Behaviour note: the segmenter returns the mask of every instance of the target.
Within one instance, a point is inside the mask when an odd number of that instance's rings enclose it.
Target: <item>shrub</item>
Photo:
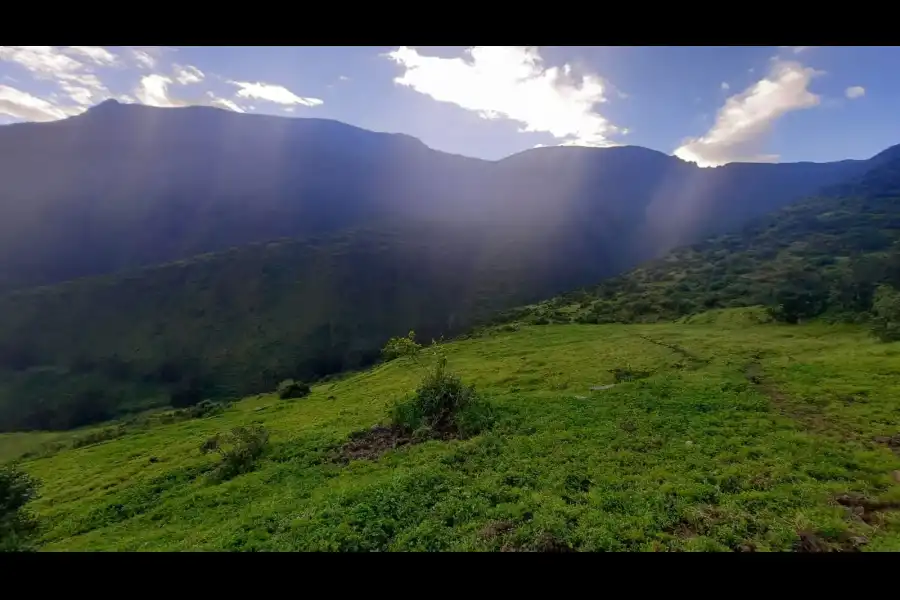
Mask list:
[[[37,496],[38,482],[26,473],[11,465],[0,466],[0,551],[6,552],[13,551],[25,551],[31,549],[30,539],[37,530],[37,522],[33,515],[25,508],[26,504]]]
[[[268,430],[263,425],[255,425],[248,427],[236,427],[226,434],[218,434],[206,440],[200,447],[201,453],[206,454],[216,451],[221,457],[221,461],[211,475],[214,480],[223,481],[253,470],[257,462],[268,446],[269,436]]]
[[[277,388],[277,392],[280,399],[293,399],[305,397],[310,394],[310,386],[306,383],[294,381],[289,379],[281,382]]]
[[[411,330],[406,337],[395,337],[388,340],[381,352],[385,360],[389,361],[397,358],[406,357],[416,358],[422,346],[415,341],[415,332]]]
[[[888,342],[900,340],[900,292],[889,286],[883,285],[877,288],[874,295],[873,308],[874,316],[872,320],[871,331],[881,341]]]
[[[391,414],[394,425],[407,432],[413,433],[420,437],[439,435],[457,434],[463,437],[474,435],[489,426],[493,420],[493,416],[490,405],[478,396],[473,385],[465,385],[458,376],[447,371],[445,356],[439,356],[434,368],[426,375],[412,397],[396,404]]]
[[[123,437],[127,432],[126,428],[121,425],[112,427],[108,427],[90,432],[81,436],[74,438],[71,444],[71,448],[75,449]]]
[[[197,404],[183,409],[175,410],[172,416],[176,419],[174,420],[185,419],[198,419],[216,415],[221,413],[228,407],[227,403],[216,402],[209,400],[204,400]]]

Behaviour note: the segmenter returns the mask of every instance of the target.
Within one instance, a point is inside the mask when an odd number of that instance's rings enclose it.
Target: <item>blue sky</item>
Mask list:
[[[539,145],[642,145],[708,166],[737,161],[823,161],[868,157],[900,141],[900,47],[807,47],[799,46],[713,47],[180,47],[4,46],[0,48],[0,123],[55,120],[77,114],[92,104],[110,98],[165,107],[204,104],[241,112],[334,119],[368,129],[411,134],[435,149],[495,160]]]

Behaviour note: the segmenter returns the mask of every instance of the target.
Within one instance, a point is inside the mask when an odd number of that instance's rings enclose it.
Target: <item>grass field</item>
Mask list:
[[[32,504],[43,524],[40,540],[43,550],[616,550],[763,551],[845,549],[900,551],[900,448],[900,344],[878,344],[854,326],[760,324],[728,311],[687,323],[648,325],[561,325],[525,327],[447,344],[449,367],[473,384],[495,407],[499,419],[490,430],[468,440],[430,441],[392,450],[374,460],[337,461],[332,458],[350,433],[383,422],[393,401],[412,393],[424,370],[404,358],[336,382],[314,386],[311,396],[290,402],[268,395],[245,399],[217,416],[138,428],[109,441],[22,460],[23,468],[43,481],[42,497]],[[217,459],[198,450],[210,435],[258,421],[271,430],[270,446],[255,471],[215,484],[205,475]],[[47,444],[44,434],[0,435],[0,460],[10,460]]]

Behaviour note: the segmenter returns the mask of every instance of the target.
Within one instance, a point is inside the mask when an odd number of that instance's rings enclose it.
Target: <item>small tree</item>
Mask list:
[[[412,397],[396,404],[391,414],[394,425],[408,432],[422,434],[425,438],[433,435],[458,434],[464,437],[475,434],[489,426],[493,419],[493,415],[490,405],[477,395],[474,385],[465,385],[459,376],[448,371],[446,357],[439,348],[435,350],[436,361],[434,366],[425,376]]]
[[[254,425],[249,427],[236,427],[226,434],[218,434],[206,440],[200,447],[201,453],[206,454],[213,452],[218,453],[222,458],[221,462],[213,473],[213,478],[222,481],[252,470],[268,445],[269,433],[263,425]]]
[[[37,522],[34,516],[24,507],[27,503],[37,497],[38,482],[26,473],[13,466],[0,466],[0,551],[6,552],[13,551],[24,551],[32,549],[29,540],[37,530]]]
[[[382,356],[388,361],[403,357],[416,358],[422,346],[415,341],[415,333],[412,329],[406,337],[396,337],[389,339],[382,350]]]
[[[301,398],[309,395],[311,391],[309,385],[303,382],[298,382],[290,379],[281,382],[276,389],[280,399],[292,399]]]
[[[889,286],[883,285],[877,288],[874,295],[873,308],[874,315],[871,328],[873,334],[882,341],[887,342],[900,340],[900,292]]]

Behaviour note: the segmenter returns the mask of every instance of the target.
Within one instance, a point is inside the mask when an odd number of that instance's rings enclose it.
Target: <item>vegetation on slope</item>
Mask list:
[[[26,473],[11,465],[0,465],[0,552],[19,551],[25,551],[31,549],[31,538],[37,530],[37,522],[26,506],[37,494],[38,483]]]
[[[183,408],[206,398],[230,398],[272,390],[284,379],[308,381],[374,363],[385,340],[415,327],[424,340],[456,334],[495,310],[556,293],[572,285],[573,272],[562,267],[537,244],[527,254],[509,241],[521,232],[499,230],[486,238],[470,232],[424,223],[419,226],[361,230],[305,241],[292,240],[256,245],[119,276],[82,280],[0,296],[0,430],[65,429],[102,421],[126,412],[167,404]],[[601,277],[605,266],[597,265],[595,273]]]
[[[61,122],[0,128],[0,146],[17,148],[0,168],[6,193],[0,200],[0,290],[102,273],[108,274],[0,296],[0,431],[69,429],[166,404],[183,409],[206,398],[222,399],[271,390],[283,379],[311,380],[373,363],[384,340],[415,327],[426,339],[457,334],[499,310],[549,296],[617,274],[660,251],[706,232],[726,229],[820,187],[862,173],[876,159],[828,164],[735,164],[708,171],[646,148],[553,148],[526,152],[495,163],[438,153],[407,137],[368,132],[335,122],[240,115],[204,108],[164,110],[110,103]],[[620,302],[638,316],[617,315],[618,306],[594,304],[602,320],[643,317],[659,308],[653,299]],[[664,299],[678,308],[653,315],[681,314],[684,305],[729,305],[689,294]],[[120,270],[180,258],[180,262],[133,271]],[[267,242],[274,237],[312,234],[320,237]]]
[[[603,281],[595,287],[573,292],[539,304],[511,311],[495,319],[499,322],[522,320],[539,323],[576,321],[586,323],[666,321],[716,308],[766,305],[774,318],[791,323],[818,317],[854,321],[870,319],[876,290],[881,284],[900,289],[900,160],[892,158],[852,185],[839,187],[836,191],[849,196],[826,196],[809,199],[787,207],[754,222],[735,233],[720,236],[678,250],[623,275]]]
[[[754,311],[723,311],[688,324],[523,327],[445,345],[448,366],[492,406],[496,419],[490,428],[468,439],[432,439],[341,460],[341,452],[358,432],[389,424],[391,407],[416,389],[424,369],[406,357],[339,381],[315,385],[307,398],[286,403],[272,394],[248,398],[215,415],[165,424],[154,422],[117,438],[21,462],[23,470],[43,480],[42,497],[31,503],[42,524],[39,540],[45,550],[716,550],[755,551],[900,550],[900,498],[897,414],[900,389],[894,373],[900,366],[897,344],[879,344],[858,326],[754,324]],[[271,434],[254,467],[219,483],[206,476],[222,459],[199,451],[200,444],[219,433],[259,425]],[[0,456],[13,460],[26,445],[19,433],[0,437]]]

